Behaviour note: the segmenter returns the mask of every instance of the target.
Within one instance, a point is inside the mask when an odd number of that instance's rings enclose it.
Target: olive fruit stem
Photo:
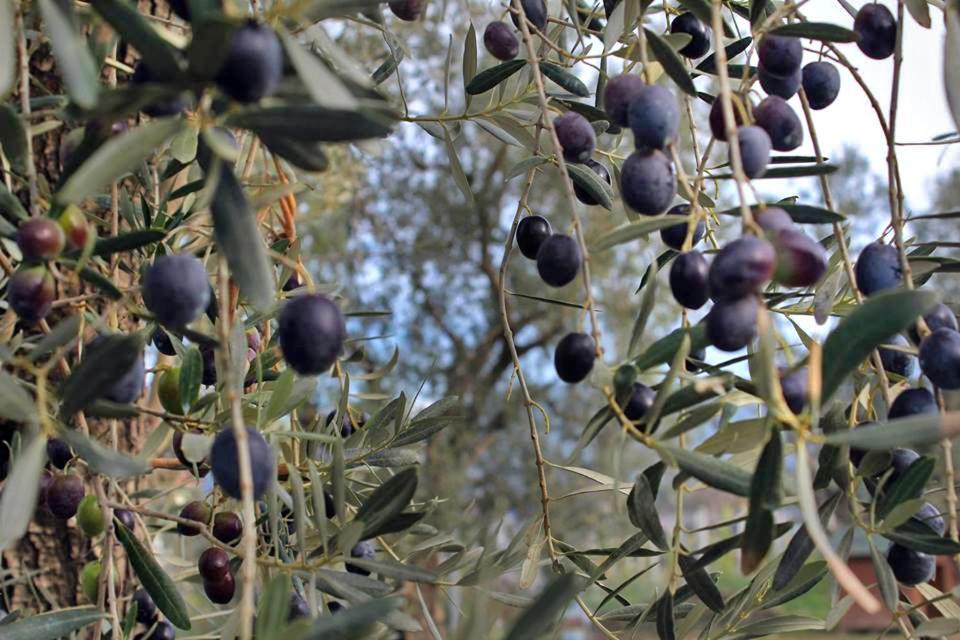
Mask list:
[[[858,287],[854,268],[850,256],[844,228],[839,222],[834,222],[832,228],[838,247],[848,284],[857,303],[862,305],[863,297]],[[808,127],[817,165],[822,165],[824,160],[808,99],[802,86],[798,93],[806,122]],[[889,381],[878,350],[874,350],[871,356],[872,365],[877,373],[885,403],[889,408],[891,401]],[[825,175],[821,175],[819,180],[825,204],[828,210],[835,211],[835,206],[829,181]]]
[[[573,223],[574,233],[582,255],[582,270],[584,286],[586,293],[585,307],[587,308],[591,324],[591,334],[595,342],[597,357],[602,360],[603,353],[601,332],[592,295],[589,254],[577,210],[576,197],[571,177],[568,173],[561,146],[552,120],[549,116],[549,108],[538,58],[526,17],[520,0],[512,0],[513,9],[521,16],[520,25],[523,39],[537,92],[543,125],[549,136],[555,153]]]
[[[743,169],[737,133],[737,129],[731,96],[730,82],[727,71],[727,58],[723,41],[724,35],[722,15],[722,0],[712,0],[712,27],[714,32],[716,65],[720,88],[719,95],[724,121],[725,132],[730,151],[731,169],[737,188],[744,229],[756,230],[751,210],[746,201],[746,187],[747,179]]]

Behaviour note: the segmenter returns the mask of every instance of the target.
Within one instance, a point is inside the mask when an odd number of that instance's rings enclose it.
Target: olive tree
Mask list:
[[[947,23],[944,61],[957,57],[960,17],[955,3],[847,4],[834,24],[806,20],[801,2],[682,0],[662,3],[513,0],[495,8],[413,0],[183,1],[0,2],[2,115],[0,209],[5,297],[0,378],[0,548],[3,552],[0,638],[237,637],[551,637],[574,607],[606,639],[654,629],[659,637],[755,637],[826,628],[855,603],[868,612],[892,611],[892,625],[908,636],[948,635],[960,629],[952,600],[930,584],[938,556],[960,555],[952,439],[960,433],[952,392],[960,387],[960,338],[955,314],[925,282],[956,272],[948,241],[909,237],[896,138],[905,21]],[[315,215],[333,209],[350,217],[349,187],[400,136],[412,136],[431,153],[425,185],[367,184],[369,196],[389,195],[368,214],[399,238],[377,263],[402,269],[426,292],[432,267],[418,254],[468,253],[446,276],[464,291],[439,304],[428,296],[402,302],[429,316],[449,348],[440,364],[459,395],[425,400],[396,381],[407,357],[423,372],[433,357],[390,345],[391,309],[366,304],[352,265],[329,265],[334,228]],[[842,90],[866,94],[873,132],[885,140],[887,226],[856,256],[851,250],[851,193],[838,193],[815,126]],[[478,449],[491,469],[524,468],[533,479],[533,504],[506,507],[536,516],[527,522],[474,523],[443,508],[468,490],[430,446],[480,419],[527,435],[530,448]],[[436,194],[476,236],[415,230],[404,248],[405,197],[417,190]],[[599,496],[616,508],[590,512],[624,520],[614,547],[568,514]],[[821,618],[778,612],[825,580],[842,588]],[[424,61],[405,60],[404,24],[454,36]],[[849,57],[856,50],[891,73],[893,92],[886,109]],[[713,500],[736,504],[739,516],[703,527],[684,523],[691,505]],[[847,563],[854,536],[866,537],[878,588],[871,591]],[[744,585],[728,590],[712,568],[737,551]],[[944,63],[947,109],[960,121],[960,78]],[[802,199],[789,192],[794,179],[810,179],[820,194]],[[422,95],[424,79],[442,77],[442,101]],[[647,574],[658,583],[640,597],[631,585]],[[655,251],[648,263],[630,252],[640,242]],[[563,440],[572,419],[582,418],[577,441]],[[548,410],[569,394],[580,407]],[[830,326],[822,342],[811,335],[815,324]],[[926,619],[927,602],[943,619]]]

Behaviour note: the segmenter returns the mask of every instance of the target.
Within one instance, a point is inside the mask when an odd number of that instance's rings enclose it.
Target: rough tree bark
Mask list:
[[[1,553],[2,572],[6,577],[7,587],[0,595],[0,607],[10,611],[20,610],[43,611],[81,604],[79,574],[84,564],[96,557],[90,542],[79,530],[73,519],[65,523],[39,509],[27,533],[16,546]],[[31,96],[60,95],[64,92],[49,44],[28,41]],[[63,126],[33,138],[34,162],[41,185],[56,186],[61,170],[60,148],[64,137],[69,131]],[[118,425],[119,445],[125,451],[138,451],[147,427],[142,421],[136,420]],[[173,14],[165,1],[137,0],[142,13],[169,19]],[[28,31],[40,32],[36,27],[39,16],[32,2],[20,2],[26,11],[25,26]],[[103,438],[111,430],[108,421],[90,420],[89,425],[92,433],[109,443],[109,438]],[[121,42],[118,46],[118,58],[130,65],[136,58],[136,53]],[[117,321],[120,331],[129,326],[130,320],[121,310]],[[22,202],[27,205],[28,189],[15,190]],[[77,291],[71,290],[68,295],[84,294],[83,285],[76,283]],[[108,220],[109,212],[92,212],[102,220]],[[98,229],[101,236],[110,234],[109,224]],[[10,97],[10,104],[19,104],[20,94],[16,93]],[[57,320],[54,314],[49,320],[52,326]]]

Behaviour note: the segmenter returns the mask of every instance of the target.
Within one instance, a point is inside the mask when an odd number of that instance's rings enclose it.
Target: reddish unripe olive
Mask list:
[[[229,603],[234,597],[236,585],[234,576],[228,572],[218,580],[214,581],[204,580],[203,585],[204,591],[209,600],[214,603],[223,605]]]
[[[214,515],[212,533],[216,539],[226,544],[232,544],[240,540],[242,535],[243,527],[240,517],[235,512],[220,512]]]
[[[53,219],[46,217],[35,217],[21,223],[17,233],[16,241],[24,259],[28,261],[39,261],[55,259],[63,250],[66,240],[63,230]]]
[[[58,223],[64,233],[67,244],[72,250],[82,250],[86,247],[91,235],[95,233],[94,228],[88,222],[85,216],[81,210],[75,206],[71,205],[65,209],[58,219]]]
[[[819,243],[797,229],[787,229],[781,231],[772,238],[776,250],[777,260],[774,278],[780,284],[792,287],[807,287],[816,284],[826,272],[828,265],[827,261],[828,257],[825,248]]]
[[[197,522],[205,525],[210,522],[211,514],[211,510],[209,506],[203,502],[199,501],[193,501],[184,506],[179,515],[180,518]],[[186,536],[195,536],[200,534],[201,529],[184,523],[178,523],[177,529],[180,534]]]
[[[201,577],[206,581],[218,581],[230,572],[230,559],[226,552],[217,547],[210,547],[201,554],[198,560],[198,571]]]

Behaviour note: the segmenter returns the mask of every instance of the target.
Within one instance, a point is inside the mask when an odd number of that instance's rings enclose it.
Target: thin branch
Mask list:
[[[240,394],[236,391],[243,381],[234,381],[234,369],[229,347],[231,328],[234,319],[235,311],[229,303],[230,297],[229,277],[225,257],[218,256],[219,289],[219,327],[222,357],[226,363],[224,389],[229,404],[233,431],[238,455],[238,467],[244,525],[241,543],[243,559],[243,581],[239,611],[241,640],[251,640],[253,633],[254,602],[256,574],[257,546],[256,518],[253,491],[251,459]]]

